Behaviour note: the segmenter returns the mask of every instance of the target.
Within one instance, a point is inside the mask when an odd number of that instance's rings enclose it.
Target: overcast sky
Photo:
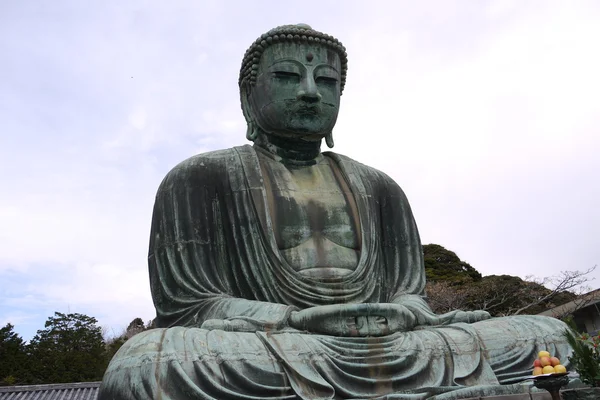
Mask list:
[[[600,263],[600,1],[346,1],[120,1],[5,1],[0,3],[0,327],[10,321],[27,341],[54,311],[83,313],[96,317],[109,333],[119,334],[133,318],[153,319],[146,260],[153,197],[162,178],[176,163],[195,154],[246,143],[245,126],[238,100],[237,75],[244,51],[261,34],[278,25],[303,22],[340,39],[348,49],[350,71],[335,132],[336,151],[387,172],[402,186],[411,203],[424,243],[437,243],[449,248],[484,274],[549,276],[564,270],[583,270]]]

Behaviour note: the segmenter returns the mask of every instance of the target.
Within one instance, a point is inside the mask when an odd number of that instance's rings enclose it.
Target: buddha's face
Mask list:
[[[294,43],[277,43],[266,48],[260,59],[256,83],[248,96],[248,102],[255,121],[262,130],[269,134],[312,141],[320,140],[333,129],[338,115],[340,100],[340,79],[341,63],[338,53],[324,46]]]

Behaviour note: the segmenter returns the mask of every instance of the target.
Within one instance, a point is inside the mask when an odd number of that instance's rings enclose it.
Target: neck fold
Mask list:
[[[315,165],[320,154],[321,140],[315,141],[306,141],[297,139],[280,137],[264,133],[260,133],[254,142],[256,146],[272,154],[281,158],[281,162],[285,164],[302,166],[307,165]]]

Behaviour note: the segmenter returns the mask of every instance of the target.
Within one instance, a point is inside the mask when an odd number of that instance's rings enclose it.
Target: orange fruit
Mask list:
[[[550,353],[546,351],[541,351],[538,353],[538,357],[541,359],[543,357],[550,357]]]
[[[551,366],[551,362],[549,357],[541,357],[540,359],[541,365],[542,367]]]
[[[555,373],[555,368],[549,365],[548,365],[543,367],[542,372],[544,374],[548,374]]]
[[[554,365],[554,369],[556,373],[563,373],[567,372],[566,367],[560,364],[559,364],[555,366]]]
[[[535,367],[533,370],[533,374],[534,376],[541,375],[543,372],[542,367]]]
[[[560,364],[560,360],[556,357],[551,357],[550,360],[552,366],[555,366]]]
[[[539,359],[536,359],[533,364],[534,367],[540,367],[540,368],[542,367],[541,362]]]

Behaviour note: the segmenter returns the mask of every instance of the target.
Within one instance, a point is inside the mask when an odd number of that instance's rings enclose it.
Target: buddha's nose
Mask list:
[[[297,99],[312,103],[320,101],[322,97],[318,90],[317,86],[313,78],[309,76],[303,80],[301,87],[297,94]]]

